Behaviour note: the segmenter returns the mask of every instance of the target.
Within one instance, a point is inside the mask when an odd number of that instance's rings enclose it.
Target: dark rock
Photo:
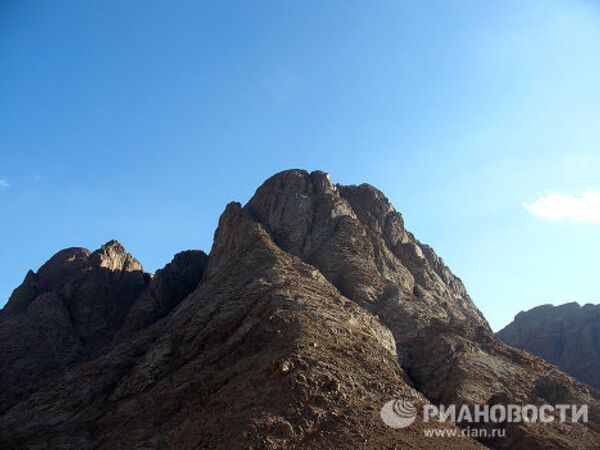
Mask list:
[[[17,288],[0,314],[0,346],[2,358],[0,362],[0,411],[5,410],[25,392],[30,391],[70,363],[96,351],[108,343],[121,324],[134,300],[145,289],[146,283],[141,266],[117,241],[111,241],[93,253],[81,248],[71,248],[59,252],[40,268],[37,274],[30,271],[21,286]]]
[[[600,305],[587,304],[582,307],[575,303],[569,303],[559,306],[545,305],[534,308],[528,311],[519,313],[511,323],[497,333],[498,337],[508,345],[525,350],[546,360],[581,381],[588,384],[596,389],[600,389]]]
[[[157,271],[146,290],[135,302],[129,312],[123,328],[128,331],[135,331],[150,325],[165,316],[199,285],[207,258],[206,254],[199,250],[188,250],[176,254],[172,261],[163,268]]]

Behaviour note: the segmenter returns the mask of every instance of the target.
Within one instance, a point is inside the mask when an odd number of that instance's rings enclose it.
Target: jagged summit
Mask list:
[[[106,244],[102,245],[99,249],[93,252],[91,256],[100,267],[106,268],[112,271],[143,271],[142,265],[131,255],[126,251],[122,244],[115,240],[109,240]]]
[[[8,302],[0,312],[0,339],[3,343],[0,367],[0,413],[17,399],[31,391],[43,380],[77,361],[102,351],[113,341],[113,337],[124,328],[134,328],[140,323],[147,325],[158,319],[197,286],[206,256],[201,252],[182,252],[151,281],[139,262],[116,240],[111,240],[93,252],[84,248],[70,248],[56,252],[37,272],[29,271],[22,285],[15,289]],[[135,311],[134,318],[130,318],[130,310]]]
[[[133,256],[126,252],[125,248],[116,240],[111,240],[93,252],[84,248],[74,247],[65,249],[58,252],[39,268],[37,272],[29,271],[22,285],[16,289],[9,299],[1,314],[7,314],[23,312],[37,296],[54,291],[74,282],[79,278],[87,277],[89,272],[97,273],[102,269],[113,271],[142,272],[142,266]]]
[[[57,260],[78,270],[52,271],[54,282],[39,284],[39,274],[29,274],[10,300],[18,314],[0,313],[0,446],[10,448],[203,448],[411,449],[526,448],[594,448],[599,440],[598,395],[540,359],[506,346],[495,337],[462,283],[431,248],[421,243],[405,227],[403,219],[381,192],[369,185],[347,186],[333,184],[326,173],[290,169],[267,179],[245,206],[232,201],[220,217],[210,255],[195,251],[179,254],[151,279],[122,247],[113,241],[94,253],[71,249]],[[422,438],[427,425],[419,419],[409,428],[393,431],[378,417],[382,404],[400,396],[421,407],[429,402],[490,405],[497,403],[588,403],[591,411],[588,425],[505,423],[507,438],[478,441],[464,436],[434,441]]]
[[[459,320],[475,334],[477,327],[483,327],[487,333],[492,333],[486,321],[471,301],[461,281],[454,276],[430,247],[423,247],[405,228],[402,216],[397,212],[383,193],[369,185],[352,186],[334,185],[327,174],[319,171],[310,173],[302,170],[292,170],[279,173],[268,179],[256,192],[245,208],[283,250],[299,257],[318,268],[344,295],[374,310],[396,308],[394,304],[420,297],[418,314],[403,319],[412,321],[415,329],[424,327],[433,317],[446,322]]]

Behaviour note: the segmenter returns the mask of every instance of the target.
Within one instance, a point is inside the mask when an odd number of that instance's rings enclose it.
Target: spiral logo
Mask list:
[[[384,404],[380,412],[380,415],[384,423],[389,426],[396,429],[405,428],[411,425],[415,421],[417,414],[417,409],[411,402],[403,399],[391,400]]]

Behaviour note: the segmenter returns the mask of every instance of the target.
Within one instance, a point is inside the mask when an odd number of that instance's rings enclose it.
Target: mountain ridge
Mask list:
[[[35,320],[48,303],[44,295],[30,290],[28,306],[18,314],[0,312],[0,332],[18,337],[7,343],[0,339],[0,350],[5,356],[0,386],[5,394],[0,400],[0,441],[6,448],[238,448],[268,449],[285,448],[482,448],[482,444],[494,448],[592,448],[598,440],[597,394],[538,358],[500,343],[460,282],[430,247],[421,244],[404,226],[403,218],[380,191],[369,185],[350,186],[334,185],[323,171],[288,170],[275,175],[264,182],[245,206],[232,201],[221,215],[210,254],[197,253],[173,263],[174,273],[160,285],[141,270],[123,271],[120,264],[108,264],[124,283],[132,273],[138,290],[127,289],[109,334],[92,353],[80,352],[67,361],[58,360],[50,374],[32,362],[30,368],[39,378],[23,388],[17,381],[28,347],[22,347],[30,335],[53,336]],[[502,424],[508,437],[500,439],[449,438],[439,441],[423,438],[427,424],[418,419],[406,430],[386,428],[378,414],[384,403],[400,396],[418,404],[587,403],[591,406],[590,424]],[[81,255],[84,290],[70,277],[58,284],[55,304],[82,299],[71,292],[104,292],[103,283],[112,278],[88,261],[89,255]],[[113,300],[83,296],[84,306]],[[132,311],[151,311],[140,322]],[[52,314],[47,323],[61,324]],[[119,262],[130,260],[119,251]],[[34,329],[21,326],[32,322]]]

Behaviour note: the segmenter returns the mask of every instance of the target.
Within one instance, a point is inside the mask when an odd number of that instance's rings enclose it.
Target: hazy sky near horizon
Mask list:
[[[57,250],[71,246],[95,247],[116,238],[152,272],[164,265],[180,250],[197,247],[209,252],[219,215],[230,200],[246,202],[264,179],[282,169],[327,170],[335,182],[350,184],[369,182],[383,191],[403,215],[407,226],[421,241],[431,244],[460,278],[495,330],[509,322],[517,312],[544,303],[599,302],[600,200],[600,3],[589,1],[269,1],[102,1],[4,1],[0,8],[0,306],[31,268],[35,270]]]

